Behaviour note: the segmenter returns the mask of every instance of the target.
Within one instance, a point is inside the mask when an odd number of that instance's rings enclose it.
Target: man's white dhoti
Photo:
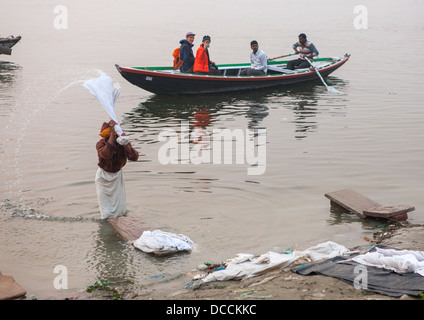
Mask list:
[[[126,214],[126,199],[123,172],[122,168],[119,172],[113,173],[107,172],[101,168],[98,168],[95,179],[99,205],[102,219],[112,218]]]

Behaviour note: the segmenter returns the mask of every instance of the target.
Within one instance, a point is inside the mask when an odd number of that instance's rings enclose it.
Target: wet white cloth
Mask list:
[[[184,235],[180,234],[176,234],[159,230],[152,231],[144,231],[140,238],[136,240],[133,244],[135,247],[147,253],[152,253],[160,255],[172,253],[180,251],[191,251],[194,243],[191,239]]]
[[[252,255],[244,254],[238,254],[234,260],[234,261],[228,263],[225,269],[213,272],[201,280],[204,282],[247,279],[246,278],[260,275],[278,268],[283,268],[294,262],[298,258],[291,254],[281,254],[273,252],[268,252],[256,258]]]
[[[106,171],[101,168],[98,168],[95,179],[97,193],[100,211],[101,215],[101,219],[113,218],[122,215],[126,213],[126,200],[124,179],[122,170],[115,173],[111,173]]]
[[[115,103],[120,93],[120,87],[119,83],[112,84],[112,79],[103,72],[100,72],[99,78],[94,78],[86,81],[83,85],[90,93],[96,97],[106,111],[110,118],[118,124],[114,128],[116,133],[121,136],[123,132],[122,128],[119,126],[119,122],[116,116],[115,111]]]
[[[116,141],[121,145],[124,146],[129,143],[129,137],[125,135],[121,135],[123,136],[119,136]]]
[[[314,246],[302,251],[295,251],[294,253],[299,256],[310,261],[317,261],[325,259],[329,259],[338,256],[343,256],[350,255],[357,251],[351,251],[342,245],[336,243],[331,241],[327,241]]]
[[[387,249],[376,247],[376,251],[370,252],[353,257],[351,260],[364,265],[387,269],[399,273],[406,273],[413,272],[424,276],[424,252],[422,251],[401,250],[395,249]]]
[[[203,278],[203,282],[230,280],[232,279],[237,280],[245,279],[263,274],[275,269],[287,267],[299,259],[303,259],[307,261],[317,261],[343,255],[349,255],[353,253],[343,246],[334,242],[328,241],[302,251],[295,251],[289,254],[283,254],[272,252],[271,251],[256,257],[250,254],[237,254],[235,258],[225,261],[226,268],[223,270],[216,271]]]

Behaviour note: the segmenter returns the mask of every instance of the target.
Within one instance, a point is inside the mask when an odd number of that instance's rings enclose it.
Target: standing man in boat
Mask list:
[[[289,61],[287,64],[287,69],[292,70],[304,68],[309,68],[310,66],[309,62],[304,58],[307,57],[311,61],[320,54],[314,45],[314,44],[308,41],[306,34],[302,33],[298,36],[299,41],[292,45],[296,55],[297,54],[300,54],[299,58],[295,60]]]
[[[250,43],[252,51],[250,54],[251,68],[249,69],[244,69],[239,75],[246,76],[265,75],[267,71],[267,58],[265,52],[259,49],[258,41],[254,40]]]
[[[195,59],[192,48],[195,36],[195,34],[189,31],[186,35],[186,39],[181,40],[180,43],[181,44],[180,49],[180,56],[183,61],[183,63],[180,69],[181,72],[186,73],[193,73],[193,68]]]
[[[211,40],[210,36],[206,35],[202,38],[202,43],[197,50],[193,69],[194,73],[201,74],[220,75],[220,72],[216,66],[214,62],[210,61],[210,57],[208,49],[210,45]]]

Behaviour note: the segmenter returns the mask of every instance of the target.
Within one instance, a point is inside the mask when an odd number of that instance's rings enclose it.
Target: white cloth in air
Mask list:
[[[123,131],[119,124],[119,122],[115,113],[115,103],[120,93],[120,87],[119,83],[112,84],[112,79],[103,72],[100,72],[99,77],[88,80],[84,82],[83,86],[93,95],[94,95],[106,111],[110,118],[116,122],[117,124],[114,129],[118,136],[122,136]]]

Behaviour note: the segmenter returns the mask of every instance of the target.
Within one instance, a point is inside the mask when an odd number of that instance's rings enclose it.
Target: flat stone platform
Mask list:
[[[109,218],[108,221],[120,237],[124,240],[128,242],[132,243],[140,237],[144,231],[152,229],[140,218],[131,216],[122,216],[114,218]]]
[[[383,205],[351,189],[344,189],[337,191],[324,194],[331,201],[331,205],[344,209],[344,210],[355,214],[362,219],[369,217],[390,219],[399,221],[403,221],[408,218],[407,213],[416,209],[415,207],[408,205]]]

